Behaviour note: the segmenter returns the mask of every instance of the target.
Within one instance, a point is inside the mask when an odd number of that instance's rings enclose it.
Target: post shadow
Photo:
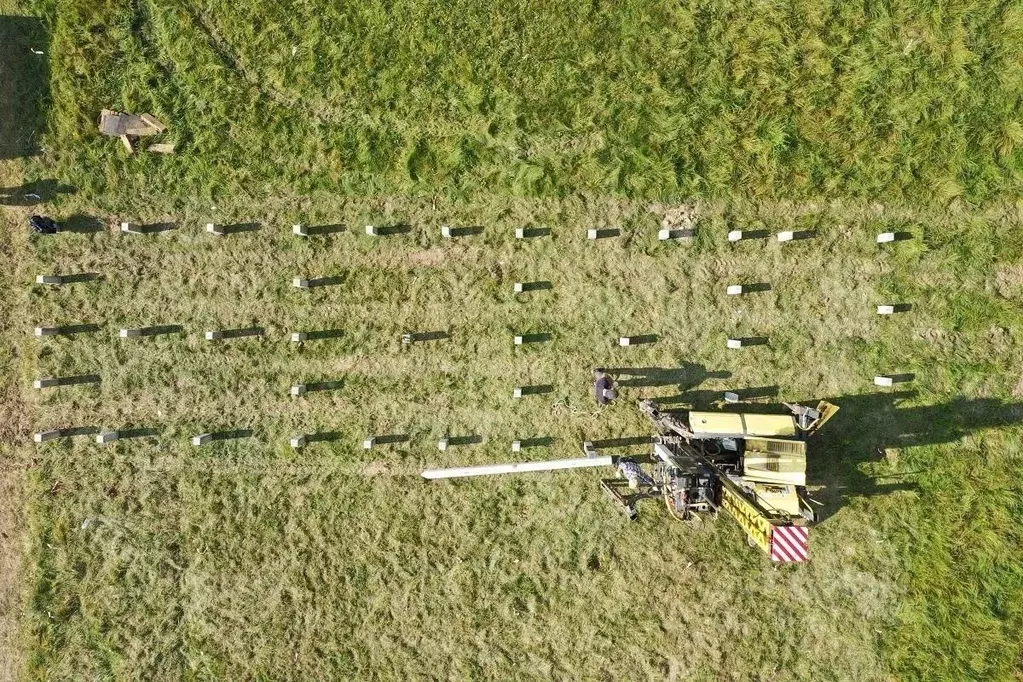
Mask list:
[[[101,232],[106,228],[105,223],[96,217],[80,214],[76,214],[66,218],[59,222],[61,232],[65,232],[89,234]]]
[[[597,440],[591,441],[595,448],[600,449],[626,447],[649,444],[653,442],[652,436],[635,436],[631,437],[622,437]]]
[[[742,294],[764,292],[772,290],[772,285],[768,283],[759,282],[757,283],[742,283]]]
[[[210,433],[212,441],[223,441],[240,439],[253,436],[254,432],[252,429],[235,429],[233,430],[226,430]]]
[[[57,335],[64,336],[68,336],[81,333],[89,333],[98,331],[101,328],[95,324],[78,324],[76,325],[66,325],[55,327]]]
[[[552,282],[548,281],[535,281],[531,282],[522,282],[522,292],[524,293],[536,291],[548,290],[552,290]]]
[[[731,338],[735,338],[741,341],[743,347],[767,346],[770,343],[768,337],[758,336],[754,337],[729,337]]]
[[[81,283],[86,282],[99,281],[105,278],[102,274],[91,272],[86,273],[76,273],[65,275],[59,275],[62,284]]]
[[[308,236],[326,236],[343,232],[347,229],[346,225],[338,223],[339,224],[333,224],[311,225],[304,227]]]
[[[742,241],[764,239],[768,239],[771,235],[770,231],[766,229],[760,229],[756,230],[742,230]]]
[[[43,21],[35,17],[5,15],[0,18],[0,77],[4,90],[0,98],[0,160],[5,160],[29,157],[39,153],[39,139],[46,126],[46,113],[49,105],[50,61],[50,38]],[[20,197],[23,193],[17,188],[11,198]],[[7,205],[24,205],[3,202]]]
[[[320,432],[305,434],[306,441],[307,443],[316,442],[332,442],[340,440],[343,436],[340,432],[330,431]]]
[[[893,384],[907,383],[913,381],[915,377],[915,373],[897,373],[895,374],[888,374],[884,375],[892,379]]]
[[[308,288],[312,288],[334,286],[342,284],[345,278],[341,276],[327,276],[325,277],[311,278],[307,280],[308,284]]]
[[[534,437],[522,439],[519,439],[520,445],[521,448],[548,447],[552,446],[556,441],[555,437],[543,436],[541,437]]]
[[[118,440],[133,438],[153,437],[157,436],[161,433],[158,429],[150,428],[135,428],[133,429],[117,430]]]
[[[449,229],[450,238],[455,238],[478,235],[484,233],[484,228],[481,226],[454,227],[452,225]]]
[[[49,382],[46,387],[58,387],[75,385],[100,383],[101,377],[96,374],[89,374],[85,375],[75,375],[60,377],[48,377],[41,380]]]
[[[535,227],[533,228],[525,228],[522,230],[523,238],[529,239],[545,237],[551,235],[551,229],[547,227]]]
[[[254,222],[247,222],[243,223],[237,223],[224,225],[219,228],[223,236],[259,231],[261,228],[261,224]]]
[[[899,304],[893,304],[892,307],[894,313],[904,313],[909,312],[913,309],[913,305],[909,303],[901,303]]]
[[[330,381],[323,381],[304,384],[307,392],[318,391],[329,391],[341,389],[344,386],[345,380],[332,380]]]
[[[629,340],[629,345],[647,345],[655,343],[659,340],[659,335],[655,334],[644,334],[642,335],[628,336]]]
[[[101,431],[99,427],[87,426],[80,426],[61,429],[58,429],[61,437],[91,436],[99,434]]]
[[[411,232],[411,225],[405,224],[393,224],[395,225],[380,226],[376,227],[377,236],[392,236],[404,234]]]
[[[664,368],[660,367],[633,367],[611,368],[604,370],[613,376],[620,386],[648,387],[667,386],[673,385],[679,387],[680,391],[692,388],[709,379],[726,379],[731,377],[731,373],[727,371],[709,371],[702,365],[691,363],[684,363],[679,367]]]
[[[668,229],[668,239],[670,240],[691,239],[695,237],[696,233],[696,228],[691,228],[689,229]]]
[[[261,327],[251,327],[249,328],[241,328],[218,330],[212,332],[214,335],[213,340],[220,339],[233,339],[237,338],[261,336],[265,333],[265,329]]]
[[[411,439],[408,434],[386,434],[382,435],[374,435],[376,445],[395,444],[407,442]]]
[[[305,335],[304,340],[321,340],[341,337],[344,333],[342,330],[336,329],[330,330],[323,330],[304,332],[300,332]]]
[[[914,237],[913,233],[908,231],[898,231],[894,233],[894,241],[897,242],[912,240]]]
[[[483,437],[477,434],[471,434],[473,435],[457,436],[448,436],[448,446],[471,445],[479,444],[483,442]]]
[[[551,341],[553,337],[552,333],[542,332],[536,333],[520,334],[522,340],[522,344],[532,344],[543,343]]]
[[[818,230],[814,229],[809,229],[807,230],[793,231],[793,237],[792,239],[796,241],[801,240],[808,240],[816,238],[818,235]]]
[[[599,228],[595,230],[596,234],[596,239],[598,240],[619,237],[621,234],[621,229],[617,228]]]
[[[522,396],[533,395],[540,395],[552,393],[554,389],[553,385],[546,384],[544,385],[529,385],[520,387]]]
[[[156,234],[177,229],[177,225],[172,222],[157,222],[155,223],[142,224],[134,228],[133,231],[143,234]]]
[[[184,327],[181,325],[154,325],[151,326],[140,328],[141,336],[146,337],[171,334],[180,333],[184,331]]]
[[[449,332],[441,330],[436,331],[422,332],[418,332],[406,334],[407,337],[411,343],[445,340],[451,338],[451,334]]]

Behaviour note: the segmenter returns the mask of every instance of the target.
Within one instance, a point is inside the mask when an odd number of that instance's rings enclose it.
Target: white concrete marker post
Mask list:
[[[448,448],[449,442],[449,437],[443,437],[438,442],[438,450],[443,452]]]
[[[39,284],[55,285],[59,285],[63,283],[63,278],[59,276],[49,275],[38,275],[36,278],[36,283]]]
[[[894,314],[894,305],[877,305],[877,315],[890,315]]]
[[[893,378],[890,376],[879,375],[874,377],[874,385],[882,387],[889,387],[893,386]]]
[[[310,288],[310,282],[309,280],[296,277],[293,280],[293,287],[301,289],[306,289]]]
[[[206,232],[219,236],[224,236],[225,232],[223,231],[222,227],[214,223],[208,223],[206,226]]]
[[[777,242],[786,242],[794,240],[794,231],[782,231],[777,234]]]
[[[143,329],[138,328],[134,329],[120,329],[119,334],[119,338],[130,338],[139,337],[143,335]]]
[[[363,444],[363,448],[367,450],[372,449],[376,443],[375,437],[371,436],[364,439]]]
[[[219,331],[205,331],[205,339],[208,341],[219,340],[223,338],[223,332]]]
[[[631,337],[620,337],[618,340],[618,345],[622,347],[626,347],[630,346],[632,342]]]
[[[34,337],[42,337],[58,335],[59,333],[59,328],[53,327],[34,327]]]
[[[661,229],[658,233],[658,241],[665,241],[671,239],[671,229]]]
[[[307,386],[304,384],[296,384],[291,387],[290,392],[291,397],[298,397],[304,395],[307,391]]]
[[[524,289],[523,283],[519,282],[515,282],[513,288],[514,289],[514,293],[523,293]]]
[[[207,444],[213,441],[213,433],[204,433],[194,436],[191,440],[192,446],[199,446]]]
[[[525,232],[524,228],[516,228],[515,231],[515,238],[518,239],[524,239],[525,237]]]
[[[308,233],[307,227],[301,224],[294,224],[292,228],[293,234],[296,236],[309,236]]]
[[[523,398],[523,391],[522,387],[515,387],[513,390],[513,398],[519,399],[518,398]]]
[[[451,227],[446,225],[441,227],[441,236],[447,238],[452,238]]]
[[[523,345],[523,337],[521,336],[514,336],[514,345]]]
[[[368,224],[365,228],[365,233],[369,236],[378,236],[378,231],[376,227]]]
[[[40,389],[52,387],[59,386],[61,380],[58,378],[43,378],[37,379],[33,382],[33,387],[36,389]]]
[[[295,332],[291,334],[291,341],[296,343],[299,342],[306,341],[308,337],[306,332]]]
[[[887,243],[895,241],[895,234],[891,232],[885,232],[877,235],[876,242],[880,244],[881,243]]]
[[[598,229],[587,229],[587,239],[592,240],[596,240],[598,237]]]
[[[296,449],[306,446],[307,438],[305,434],[296,434],[290,438],[289,443],[292,448]]]
[[[726,289],[727,295],[740,295],[743,293],[743,289],[742,285],[728,285]]]
[[[742,240],[743,236],[743,231],[739,230],[728,231],[728,242],[737,242]]]
[[[129,222],[120,222],[120,231],[126,233],[140,233],[134,228],[134,224]]]
[[[742,348],[742,343],[741,339],[735,339],[729,338],[726,344],[727,348],[732,349],[738,349]]]
[[[59,428],[55,430],[50,430],[38,432],[35,433],[33,438],[34,442],[39,443],[45,442],[59,438],[62,436],[62,432]]]
[[[116,431],[101,431],[96,437],[96,443],[101,444],[106,444],[115,441],[119,439],[119,433]]]
[[[514,440],[512,443],[512,450],[513,452],[517,452],[521,451],[521,441],[519,440]]]

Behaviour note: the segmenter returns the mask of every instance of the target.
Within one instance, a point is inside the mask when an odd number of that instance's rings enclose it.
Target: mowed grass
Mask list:
[[[51,22],[49,113],[42,155],[25,165],[26,181],[52,179],[78,187],[44,209],[87,232],[29,239],[21,228],[27,209],[8,212],[11,333],[22,414],[13,453],[26,470],[31,546],[25,645],[29,678],[654,679],[1012,679],[1018,673],[1023,596],[1019,484],[1022,266],[1018,134],[1020,16],[1013,6],[719,5],[360,5],[65,2],[34,4]],[[764,410],[783,400],[835,399],[843,409],[814,446],[809,477],[826,519],[813,530],[811,565],[777,568],[752,549],[726,517],[694,528],[670,522],[655,502],[631,525],[600,494],[598,471],[428,484],[417,477],[421,467],[511,460],[511,439],[546,439],[522,458],[576,457],[581,443],[650,435],[633,402],[651,396],[672,407],[708,406],[731,389],[747,390]],[[178,155],[126,159],[115,141],[94,134],[102,106],[155,113],[169,123]],[[159,435],[98,446],[85,437],[33,447],[28,428],[158,429]],[[593,366],[620,369],[624,400],[599,410],[588,393]],[[696,239],[668,245],[655,240],[663,216],[682,205],[695,216]],[[726,243],[728,229],[815,231],[809,241]],[[42,341],[27,336],[35,324],[97,324],[98,332]],[[100,385],[31,391],[32,378],[100,373]],[[103,280],[53,288],[31,284],[38,273],[101,272]],[[194,449],[187,439],[199,431],[252,429],[250,438]],[[106,231],[119,220],[174,223],[177,229],[148,237]],[[118,339],[118,328],[180,323],[183,332],[149,339]],[[266,337],[206,343],[205,329],[263,326]],[[348,231],[305,240],[289,234],[291,223],[348,225]],[[891,393],[871,387],[875,373],[914,372],[914,382]],[[218,239],[202,230],[206,222],[259,224],[259,230]],[[294,277],[340,277],[338,286],[301,292],[290,285]],[[373,240],[361,233],[363,224],[411,226],[407,234]],[[289,398],[292,383],[342,381],[338,389]],[[441,224],[483,226],[479,236],[444,241]],[[369,434],[405,436],[409,440],[364,452],[360,441]],[[727,352],[727,336],[767,337],[769,345]],[[769,283],[770,290],[739,298],[724,295],[732,283]],[[293,344],[290,332],[337,329],[340,337]],[[299,452],[286,444],[297,431],[331,434]],[[911,302],[912,311],[886,320],[873,312],[883,302]],[[435,331],[451,338],[402,346],[401,333]],[[551,393],[514,400],[514,385],[551,384]],[[551,236],[516,242],[513,228],[546,225]],[[908,232],[913,238],[879,249],[873,239],[881,231]],[[657,335],[653,344],[623,350],[614,341],[627,335]],[[445,435],[482,437],[482,444],[435,449]],[[550,281],[551,289],[513,295],[515,281]],[[588,227],[618,227],[616,239],[587,242]],[[546,343],[515,348],[517,333],[550,333]]]

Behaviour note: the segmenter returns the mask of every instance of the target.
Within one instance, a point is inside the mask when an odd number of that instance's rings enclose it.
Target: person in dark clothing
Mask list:
[[[30,227],[33,232],[40,234],[55,234],[59,232],[59,225],[52,219],[46,216],[32,215],[29,220]]]
[[[606,405],[610,403],[618,397],[618,393],[615,388],[613,379],[601,369],[594,369],[594,387],[595,397],[599,405]]]

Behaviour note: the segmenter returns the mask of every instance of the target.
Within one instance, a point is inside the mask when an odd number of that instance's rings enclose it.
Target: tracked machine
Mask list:
[[[724,512],[741,526],[751,547],[758,547],[775,562],[805,562],[809,559],[808,544],[809,525],[816,520],[816,513],[806,493],[807,441],[839,408],[822,400],[815,408],[785,403],[788,414],[694,411],[683,414],[664,413],[653,400],[639,401],[639,411],[651,420],[658,434],[652,438],[652,454],[645,458],[602,457],[588,441],[584,446],[585,458],[425,470],[423,477],[433,479],[593,467],[615,467],[619,476],[600,481],[605,494],[631,519],[637,518],[637,504],[644,499],[662,499],[670,515],[688,523]]]

